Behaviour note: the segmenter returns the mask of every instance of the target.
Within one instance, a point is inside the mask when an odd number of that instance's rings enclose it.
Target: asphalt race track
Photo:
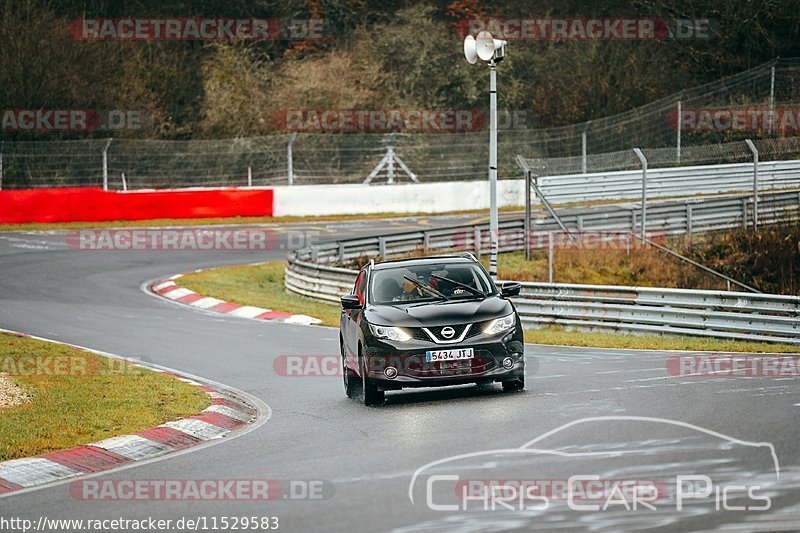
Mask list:
[[[568,530],[613,530],[665,527],[670,530],[714,530],[724,527],[746,530],[797,530],[800,526],[800,446],[797,425],[800,402],[797,374],[765,377],[674,376],[667,370],[674,353],[528,346],[527,391],[505,395],[500,389],[475,387],[388,393],[386,406],[370,409],[345,397],[340,377],[281,377],[272,366],[281,355],[337,355],[337,330],[219,317],[181,307],[144,293],[141,285],[157,278],[198,268],[282,258],[286,245],[268,253],[228,252],[84,252],[68,249],[64,233],[0,232],[0,326],[126,356],[139,358],[236,387],[263,400],[272,410],[272,419],[255,430],[229,442],[99,477],[121,480],[263,479],[321,483],[323,497],[253,501],[85,501],[72,498],[67,483],[0,499],[0,516],[27,518],[113,519],[118,518],[278,517],[282,531],[481,531],[519,529]],[[435,478],[432,474],[468,480],[566,480],[574,476],[598,475],[601,480],[649,480],[660,486],[674,485],[677,474],[712,479],[706,499],[687,497],[679,511],[674,497],[665,495],[635,509],[617,503],[603,510],[571,509],[563,496],[520,505],[512,499],[486,509],[473,500],[467,510],[433,510],[426,504],[449,505],[463,500],[449,478]],[[318,231],[321,239],[407,229],[419,224],[454,224],[453,220],[299,224],[295,229]],[[526,453],[519,449],[534,440]]]

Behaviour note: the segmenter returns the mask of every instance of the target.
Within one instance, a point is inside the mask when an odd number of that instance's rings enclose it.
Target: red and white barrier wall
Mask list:
[[[489,205],[489,187],[487,181],[465,181],[413,184],[377,185],[327,185],[283,186],[268,188],[209,188],[162,190],[104,191],[98,188],[63,188],[6,190],[0,191],[0,223],[100,221],[199,218],[247,216],[307,216],[387,213],[439,213],[463,210],[487,209]],[[499,207],[524,205],[524,186],[522,180],[503,180],[498,182],[498,203]]]
[[[234,188],[162,190],[112,191],[85,187],[79,188],[26,189],[0,191],[0,223],[100,221],[166,219],[247,216],[273,216],[273,190],[268,188],[260,189]]]

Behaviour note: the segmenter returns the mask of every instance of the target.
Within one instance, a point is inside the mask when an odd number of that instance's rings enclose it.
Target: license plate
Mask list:
[[[468,359],[472,359],[474,356],[473,348],[463,348],[461,349],[438,350],[426,351],[426,362],[445,361]]]

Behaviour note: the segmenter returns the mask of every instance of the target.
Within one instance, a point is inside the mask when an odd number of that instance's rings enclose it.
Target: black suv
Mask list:
[[[523,330],[515,306],[506,298],[520,294],[520,283],[505,283],[499,290],[481,264],[470,254],[369,263],[359,271],[353,294],[341,296],[340,342],[345,390],[348,397],[357,397],[361,392],[365,405],[382,404],[385,391],[413,387],[443,386],[470,383],[484,384],[501,381],[504,390],[520,390],[524,389],[525,369]]]

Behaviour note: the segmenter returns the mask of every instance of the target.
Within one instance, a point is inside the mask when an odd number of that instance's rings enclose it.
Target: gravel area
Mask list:
[[[24,403],[30,399],[28,395],[19,387],[12,382],[5,373],[0,373],[0,409],[11,407]]]

